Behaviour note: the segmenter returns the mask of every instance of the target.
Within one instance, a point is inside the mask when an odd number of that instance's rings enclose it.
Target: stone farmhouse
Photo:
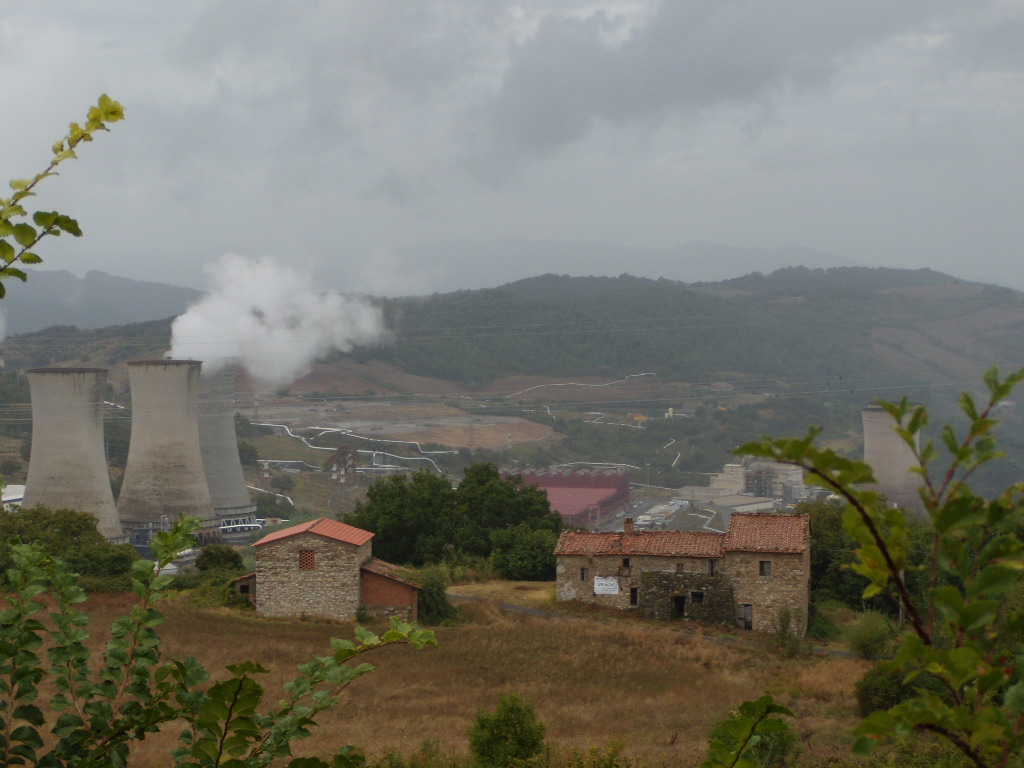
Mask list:
[[[630,518],[625,521],[625,531],[607,533],[563,531],[556,547],[558,600],[568,600],[632,611],[651,618],[690,618],[703,623],[737,626],[763,632],[773,631],[782,608],[790,609],[797,632],[804,634],[809,603],[810,550],[810,519],[808,515],[756,514],[732,514],[728,532],[636,531]]]
[[[373,557],[371,540],[375,534],[334,520],[321,518],[268,534],[255,543],[257,572],[235,580],[235,588],[253,601],[259,615],[269,617],[317,617],[351,622],[359,611],[379,618],[395,616],[407,621],[416,620],[419,587],[401,576],[399,567]]]

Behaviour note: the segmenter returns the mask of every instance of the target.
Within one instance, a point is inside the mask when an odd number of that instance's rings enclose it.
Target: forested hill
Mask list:
[[[354,351],[358,361],[380,360],[408,373],[469,385],[482,385],[510,374],[550,377],[617,376],[651,371],[663,379],[694,382],[824,378],[867,372],[892,380],[898,376],[926,382],[978,382],[979,373],[995,363],[1007,370],[1024,364],[1020,341],[1024,334],[1024,294],[1012,290],[958,280],[936,272],[869,268],[789,269],[766,275],[754,274],[724,282],[688,284],[623,276],[617,278],[544,275],[489,289],[382,301],[391,331],[389,344]],[[6,339],[1,352],[9,368],[71,364],[110,365],[124,360],[163,354],[169,343],[169,320],[84,331],[65,326]]]
[[[978,373],[991,365],[1016,366],[1023,363],[1019,343],[1024,326],[1024,294],[999,287],[966,282],[933,271],[868,268],[805,269],[789,268],[766,275],[755,274],[718,283],[694,284],[629,277],[609,278],[544,275],[495,288],[389,301],[385,304],[395,339],[389,346],[358,351],[358,357],[380,359],[410,373],[478,385],[511,374],[547,376],[613,376],[650,370],[665,378],[696,382],[727,378],[840,376],[855,371],[892,372],[945,381],[976,380]]]

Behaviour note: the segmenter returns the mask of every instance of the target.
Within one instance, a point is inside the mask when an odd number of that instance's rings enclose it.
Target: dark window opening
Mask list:
[[[630,587],[630,605],[634,606],[638,605],[638,587]]]
[[[240,593],[244,594],[248,594],[250,591],[250,586],[247,584],[240,584],[239,589]]]
[[[712,559],[708,560],[708,574],[712,576],[717,575],[718,571],[718,559]]]
[[[690,598],[693,604],[703,604],[704,600],[704,593],[699,591],[695,591],[690,593]]]
[[[585,567],[580,567],[580,580],[584,582],[588,580],[589,576],[589,569]]]
[[[673,596],[672,600],[674,616],[678,618],[685,618],[686,614],[686,596]]]
[[[622,567],[625,568],[629,568],[630,566],[630,558],[623,558],[622,561]]]
[[[759,575],[763,577],[771,577],[771,561],[759,561]]]
[[[753,606],[750,604],[741,604],[738,606],[737,619],[737,627],[748,630],[753,630]]]
[[[684,563],[677,563],[676,566],[676,572],[679,573],[685,573],[686,571],[686,564]]]
[[[299,566],[300,570],[315,570],[315,552],[311,550],[300,550],[299,555]]]

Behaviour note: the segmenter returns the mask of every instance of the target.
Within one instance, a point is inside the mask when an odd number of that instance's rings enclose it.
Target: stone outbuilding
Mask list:
[[[419,587],[401,576],[399,567],[372,557],[372,539],[375,534],[334,520],[320,518],[269,534],[255,543],[257,567],[251,590],[258,615],[270,617],[317,617],[346,621],[355,620],[357,612],[382,617],[396,616],[404,620],[416,620]]]
[[[602,533],[563,531],[556,547],[558,600],[569,600],[637,612],[651,618],[689,618],[704,623],[727,625],[767,632],[776,628],[782,609],[788,609],[796,631],[804,634],[810,593],[810,518],[806,515],[757,513],[732,515],[728,532],[636,531],[628,518],[623,532]]]

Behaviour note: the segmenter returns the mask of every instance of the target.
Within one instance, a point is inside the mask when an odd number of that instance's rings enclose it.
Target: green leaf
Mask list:
[[[21,246],[25,248],[29,247],[35,243],[37,236],[37,230],[32,226],[25,223],[19,223],[14,225],[14,230],[13,235],[15,239]]]

